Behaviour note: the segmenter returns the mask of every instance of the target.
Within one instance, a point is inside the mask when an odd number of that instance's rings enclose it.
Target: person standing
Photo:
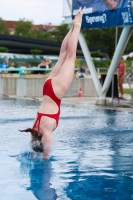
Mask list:
[[[41,63],[38,65],[38,68],[46,68],[46,69],[50,67],[48,65],[52,63],[52,61],[50,60],[42,59]]]
[[[53,62],[50,60],[46,60],[46,69],[49,69],[49,65]]]
[[[51,60],[47,60],[43,58],[41,62],[38,66],[38,68],[43,69],[48,69],[49,68],[49,64],[53,63],[52,62]],[[36,72],[33,73],[45,74],[44,73],[46,72],[44,71],[40,71]]]
[[[121,96],[120,95],[120,99],[124,99],[124,90],[123,85],[125,77],[126,69],[126,65],[123,58],[121,58],[119,63],[118,66],[118,70],[117,74],[118,80],[118,84]]]
[[[6,60],[3,60],[2,65],[1,63],[1,67],[7,69],[5,68],[9,68],[8,67]]]

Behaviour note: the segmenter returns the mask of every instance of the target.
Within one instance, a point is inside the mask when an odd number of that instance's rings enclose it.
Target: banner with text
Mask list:
[[[74,17],[78,11],[78,10],[82,10],[83,13],[82,28],[97,28],[108,27],[121,26],[133,24],[133,9],[132,11],[133,0],[73,0],[72,5],[72,18],[74,18]]]

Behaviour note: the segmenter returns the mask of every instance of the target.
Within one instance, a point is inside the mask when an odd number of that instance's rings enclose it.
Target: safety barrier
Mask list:
[[[3,73],[8,72],[6,73],[14,72],[18,73],[20,75],[27,73],[40,72],[48,72],[52,71],[52,68],[33,68],[35,67],[31,68],[22,68],[24,67],[20,68],[22,67],[18,68],[14,68],[10,67],[8,68],[0,68],[0,73]],[[75,68],[75,71],[78,71],[79,69],[80,68]]]
[[[107,74],[109,68],[96,68],[97,74]],[[126,68],[126,72],[128,72],[130,68]],[[117,68],[116,71],[117,73]]]
[[[20,68],[22,67],[18,68],[14,68],[10,67],[11,68],[7,68],[3,69],[5,68],[0,68],[0,73],[4,73],[5,72],[9,73],[13,71],[14,72],[18,73],[20,75],[24,74],[29,73],[29,74],[35,72],[40,72],[40,71],[44,72],[48,72],[52,71],[52,68],[44,69],[46,68],[22,68],[24,67]],[[96,68],[97,75],[98,74],[107,74],[109,68]],[[126,72],[129,71],[130,68],[126,68]],[[75,71],[78,71],[79,69],[80,68],[75,68]]]
[[[44,82],[46,79],[46,77],[41,77],[31,78],[30,76],[24,77],[26,76],[15,77],[14,79],[11,75],[11,77],[0,77],[0,96],[4,96],[3,97],[7,96],[11,96],[11,95],[19,97],[26,97],[34,99],[32,100],[37,100],[38,97],[42,97],[42,89]],[[74,78],[66,94],[65,93],[65,97],[76,97],[78,96],[79,88],[82,88],[82,92],[84,97],[93,96],[97,96],[97,93],[93,82],[91,77],[87,78]]]

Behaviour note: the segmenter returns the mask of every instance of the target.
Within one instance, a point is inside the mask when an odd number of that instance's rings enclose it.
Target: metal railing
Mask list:
[[[52,68],[14,68],[11,67],[7,68],[0,68],[0,73],[6,73],[4,72],[10,73],[15,72],[19,74],[20,75],[28,73],[28,74],[32,74],[34,72],[39,72],[37,73],[42,72],[48,72],[52,71]],[[78,71],[79,69],[80,68],[75,68],[75,71]]]
[[[39,72],[40,71],[44,72],[42,71],[47,72],[52,71],[52,69],[50,68],[46,69],[42,68],[44,69],[38,68],[14,68],[10,67],[8,68],[0,68],[0,72],[3,73],[7,72],[8,73],[16,72],[17,73],[20,75],[27,73],[27,72],[32,73],[34,71],[38,71]]]
[[[107,74],[107,73],[109,69],[110,68],[96,68],[97,74]],[[130,69],[132,68],[126,68],[126,74]],[[117,73],[117,68],[116,71]]]
[[[108,68],[96,68],[97,74],[107,74],[108,70]]]
[[[24,68],[22,67],[18,68],[14,68],[10,67],[8,68],[0,68],[0,73],[8,72],[6,73],[14,72],[18,73],[20,75],[28,73],[28,74],[32,73],[31,74],[34,72],[40,72],[40,71],[44,72],[48,72],[52,71],[52,68],[44,69],[46,68],[34,68],[36,67],[30,68]],[[96,71],[98,75],[101,74],[107,74],[109,68],[96,68]],[[128,72],[130,69],[131,68],[126,68],[126,72]],[[79,68],[75,68],[75,71],[79,71]]]

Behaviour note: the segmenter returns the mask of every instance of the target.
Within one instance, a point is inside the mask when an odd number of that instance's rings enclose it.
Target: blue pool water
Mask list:
[[[40,102],[25,100],[21,100],[5,98],[1,98],[0,101],[0,200],[54,200],[56,199],[65,200],[128,200],[133,199],[133,113],[124,111],[117,111],[93,108],[85,106],[82,107],[66,105],[61,105],[61,116],[58,128],[56,129],[52,135],[52,140],[53,140],[50,160],[44,162],[41,158],[41,154],[39,154],[34,158],[28,144],[30,140],[30,136],[29,133],[22,133],[18,132],[19,129],[23,129],[31,126]]]

